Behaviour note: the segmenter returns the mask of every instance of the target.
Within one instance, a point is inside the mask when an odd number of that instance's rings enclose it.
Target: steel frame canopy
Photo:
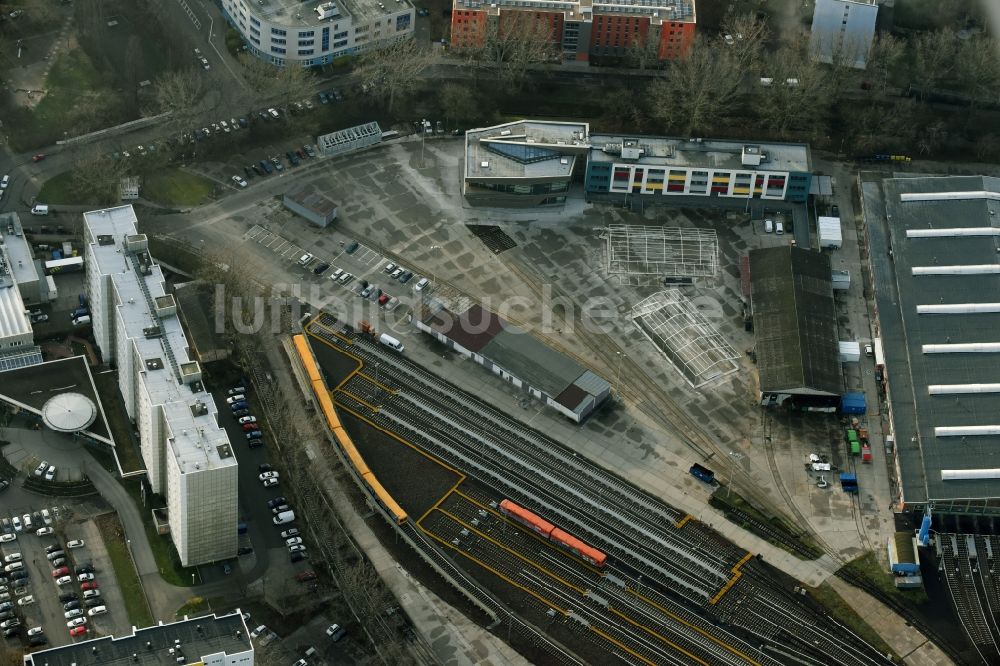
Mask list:
[[[716,275],[718,270],[718,239],[715,230],[673,227],[624,225],[609,225],[608,230],[608,273],[614,275],[661,275],[669,277],[711,277]]]
[[[719,332],[698,310],[694,304],[676,288],[656,293],[637,304],[632,310],[630,317],[636,326],[696,389],[713,380],[736,371],[739,367],[734,360],[741,357],[732,346],[728,344]]]

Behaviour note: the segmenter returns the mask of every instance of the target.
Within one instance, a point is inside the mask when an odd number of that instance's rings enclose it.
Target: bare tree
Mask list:
[[[912,41],[914,70],[920,78],[923,87],[937,87],[951,79],[956,64],[957,36],[952,30],[946,28],[938,31],[920,33]]]
[[[448,83],[440,88],[439,97],[446,124],[450,125],[454,122],[471,122],[478,119],[481,115],[480,109],[476,95],[471,87],[471,83],[467,84],[455,83]]]
[[[641,71],[645,71],[646,67],[659,62],[659,49],[660,43],[657,32],[651,26],[645,37],[636,34],[626,51],[626,61],[630,67],[638,68]]]
[[[497,82],[512,87],[519,87],[523,82],[530,65],[554,61],[559,55],[556,39],[551,24],[529,12],[512,10],[501,13],[498,17],[488,17],[480,46],[463,48],[474,66],[490,73]]]
[[[758,88],[758,102],[768,111],[764,115],[765,123],[787,137],[792,129],[815,136],[822,135],[830,108],[831,94],[836,84],[832,80],[830,67],[809,58],[806,44],[785,47],[773,54],[767,66],[770,77],[773,81],[772,85]]]
[[[702,133],[707,134],[714,130],[731,115],[738,101],[743,71],[733,52],[704,38],[696,38],[689,58],[672,61],[663,74],[651,87],[652,115],[667,128],[688,135]]]
[[[122,160],[115,160],[105,152],[94,149],[86,153],[75,162],[71,171],[71,185],[77,196],[84,200],[100,204],[109,204],[117,200],[119,196],[118,189],[121,177],[125,174],[125,168]]]
[[[161,111],[173,111],[175,118],[182,117],[186,119],[194,113],[194,107],[204,92],[203,79],[197,70],[191,68],[182,70],[173,70],[159,77],[155,83],[155,89],[156,101]]]
[[[987,36],[976,34],[965,40],[958,40],[955,56],[954,70],[954,79],[959,88],[968,94],[974,108],[987,99],[994,102],[998,101],[998,90],[1000,90],[1000,61],[997,57],[997,46],[993,39]]]
[[[282,68],[255,57],[248,53],[243,53],[238,57],[243,69],[244,79],[252,91],[259,95],[270,97],[276,97],[284,101],[309,93],[312,87],[312,72],[307,68],[291,62]]]
[[[362,87],[375,97],[382,100],[386,105],[386,109],[391,112],[398,98],[403,97],[416,88],[419,83],[419,77],[431,63],[431,52],[415,40],[409,39],[393,42],[366,52],[361,59],[355,74],[362,83]]]
[[[877,86],[882,95],[886,94],[890,76],[901,61],[905,54],[905,46],[903,42],[890,34],[886,33],[879,36],[875,39],[869,53],[867,70],[877,81]],[[876,89],[874,82],[871,89]]]
[[[761,62],[763,50],[771,35],[770,29],[765,18],[761,18],[754,12],[743,13],[729,12],[723,20],[721,27],[724,34],[729,36],[723,40],[732,52],[736,60],[744,71],[755,71]]]

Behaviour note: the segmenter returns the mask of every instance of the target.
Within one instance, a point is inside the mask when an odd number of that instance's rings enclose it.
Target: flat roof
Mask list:
[[[764,143],[757,141],[735,141],[704,139],[688,139],[634,135],[610,134],[595,134],[590,137],[590,159],[596,162],[615,162],[669,167],[744,170],[784,172],[811,172],[811,155],[808,144],[780,143]],[[627,159],[622,155],[623,145],[635,143],[642,153],[637,159]],[[744,165],[744,151],[753,162],[761,154],[760,165]]]
[[[4,249],[9,259],[8,263],[15,281],[21,284],[39,280],[39,271],[32,251],[27,239],[24,235],[20,219],[16,213],[12,213],[0,214],[0,232],[3,236]]]
[[[0,372],[0,395],[4,400],[21,406],[34,414],[41,415],[43,406],[54,396],[66,393],[79,393],[90,399],[98,408],[98,416],[83,433],[109,444],[114,444],[103,408],[85,357],[75,356],[68,358],[58,359],[24,367]]]
[[[521,120],[495,126],[468,130],[466,134],[466,156],[465,175],[466,179],[523,178],[567,178],[572,174],[577,157],[586,152],[589,132],[589,123]]]
[[[59,647],[37,651],[25,655],[25,666],[123,666],[137,664],[149,665],[178,666],[177,646],[188,664],[196,663],[209,656],[222,654],[231,655],[252,651],[253,647],[241,613],[238,609],[230,615],[217,616],[213,614],[136,630],[128,636],[118,637],[108,636],[72,643]]]
[[[992,345],[1000,341],[1000,283],[995,273],[1000,267],[997,222],[1000,217],[1000,179],[981,176],[878,178],[863,183],[864,208],[869,232],[881,337],[903,498],[908,503],[943,500],[1000,498],[1000,478],[970,478],[942,481],[942,470],[995,472],[1000,465],[1000,429],[989,428],[1000,423],[1000,363]]]
[[[828,255],[787,245],[753,250],[749,253],[754,337],[761,392],[806,395],[839,395],[842,389],[837,320],[832,290],[830,261]]]
[[[308,28],[330,24],[332,30],[334,22],[352,17],[354,24],[367,22],[376,17],[412,9],[412,3],[407,0],[335,0],[334,4],[338,12],[335,16],[321,20],[316,10],[319,5],[324,4],[330,0],[245,0],[247,7],[251,13],[276,24],[297,28]]]
[[[140,373],[142,384],[152,405],[161,405],[164,410],[168,442],[182,473],[237,464],[226,432],[220,425],[214,400],[199,379],[190,383],[181,382],[181,376],[198,365],[189,354],[188,342],[176,313],[155,317],[155,302],[167,295],[162,270],[145,251],[131,252],[126,249],[130,237],[138,237],[135,214],[131,205],[83,213],[86,237],[91,246],[96,265],[91,268],[110,278],[118,297],[117,314],[124,326],[124,333],[135,355],[146,366]],[[159,302],[173,303],[172,297]]]
[[[541,391],[570,410],[575,411],[591,399],[606,395],[610,388],[610,383],[578,363],[570,357],[548,346],[523,329],[508,322],[477,304],[465,304],[465,310],[458,306],[453,310],[439,300],[424,306],[422,323],[465,348],[488,359],[528,385]]]
[[[541,10],[548,12],[555,10],[562,11],[566,20],[589,20],[592,15],[649,16],[654,25],[658,25],[664,21],[695,23],[695,2],[691,0],[646,0],[639,2],[632,0],[604,0],[593,2],[586,0],[496,0],[487,3],[482,0],[453,0],[454,9],[464,9],[468,8],[484,10],[489,14],[495,16],[502,10],[536,11]]]
[[[337,203],[330,198],[319,188],[314,184],[309,183],[287,193],[284,196],[301,206],[324,218],[325,218],[335,213],[337,209]]]

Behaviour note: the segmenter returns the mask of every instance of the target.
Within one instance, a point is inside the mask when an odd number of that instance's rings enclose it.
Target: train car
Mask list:
[[[406,522],[408,518],[407,514],[402,508],[386,490],[371,472],[367,472],[363,477],[366,484],[370,487],[379,503],[390,513],[398,524],[402,524]]]
[[[571,552],[589,563],[599,568],[604,568],[606,560],[606,555],[602,552],[594,548],[559,528],[554,528],[551,533],[550,538],[551,541]]]
[[[507,499],[500,503],[499,508],[502,513],[527,527],[537,534],[548,539],[555,526],[541,518],[532,512],[514,503]]]

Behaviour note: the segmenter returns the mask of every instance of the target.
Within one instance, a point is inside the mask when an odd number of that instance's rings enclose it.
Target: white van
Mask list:
[[[784,225],[782,221],[776,221],[775,226],[775,233],[778,235],[782,235],[784,232]]]
[[[381,334],[379,338],[380,343],[389,347],[400,353],[404,352],[404,345],[398,340],[386,334]]]
[[[48,205],[36,204],[31,210],[31,215],[49,215],[49,209]]]
[[[288,510],[280,513],[273,517],[273,524],[278,525],[285,524],[293,522],[295,518],[294,512],[292,510]]]
[[[91,322],[91,317],[88,315],[83,315],[73,320],[73,326],[78,326],[92,323]]]
[[[768,218],[764,220],[764,227],[765,233],[772,233],[774,230],[774,220]]]

